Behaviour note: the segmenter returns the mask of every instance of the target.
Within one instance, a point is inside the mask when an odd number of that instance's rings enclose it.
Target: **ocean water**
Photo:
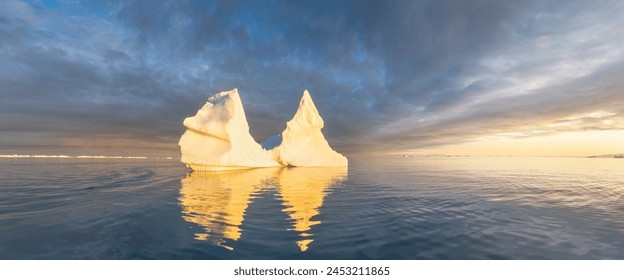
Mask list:
[[[476,158],[469,157],[366,158],[350,158],[350,168],[272,168],[216,173],[192,173],[176,160],[124,159],[0,158],[0,259],[624,259],[624,160],[599,158]]]

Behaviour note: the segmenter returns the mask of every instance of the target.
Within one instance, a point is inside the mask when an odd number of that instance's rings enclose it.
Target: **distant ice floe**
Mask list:
[[[0,155],[0,158],[66,158],[89,159],[146,159],[149,157],[141,156],[117,156],[87,155],[72,156],[64,155],[33,155],[13,154],[7,155]],[[166,158],[171,160],[171,157]]]
[[[286,128],[281,134],[270,137],[260,145],[253,138],[249,132],[249,127],[238,91],[235,89],[219,93],[209,98],[207,102],[194,116],[184,119],[184,125],[187,129],[180,139],[181,161],[194,170],[223,170],[262,167],[291,166],[348,166],[347,158],[333,150],[325,139],[321,131],[324,125],[324,121],[319,114],[308,91],[304,91],[297,111],[292,119],[287,123]]]

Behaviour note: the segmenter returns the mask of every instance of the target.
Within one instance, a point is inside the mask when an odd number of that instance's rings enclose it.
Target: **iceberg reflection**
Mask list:
[[[290,230],[298,231],[300,239],[296,242],[301,251],[305,251],[313,240],[310,229],[322,221],[312,219],[318,215],[324,199],[331,189],[347,179],[347,167],[307,167],[305,168],[263,168],[214,172],[191,172],[181,180],[181,184],[179,201],[182,208],[182,218],[186,221],[202,226],[202,232],[195,234],[195,240],[204,240],[231,250],[235,249],[225,244],[229,240],[237,241],[242,235],[241,226],[245,218],[245,213],[254,196],[264,190],[272,188],[276,189],[282,198],[283,212],[287,213],[292,224]]]
[[[259,192],[266,185],[266,181],[274,177],[278,170],[271,168],[261,168],[257,169],[237,170],[230,171],[198,173],[194,172],[187,174],[186,178],[181,180],[180,201],[182,208],[182,217],[185,221],[197,224],[204,229],[204,233],[195,234],[195,240],[207,240],[230,250],[234,249],[225,245],[225,239],[238,240],[241,235],[240,227],[244,219],[245,212],[250,202],[252,194]]]
[[[308,167],[304,168],[284,168],[279,172],[278,183],[279,192],[283,200],[283,211],[287,213],[294,223],[292,230],[299,232],[300,240],[296,243],[302,251],[306,251],[309,244],[313,241],[311,233],[308,232],[312,226],[322,223],[320,220],[313,220],[312,218],[318,215],[326,194],[328,193],[332,186],[336,186],[346,179],[347,171],[347,167]]]

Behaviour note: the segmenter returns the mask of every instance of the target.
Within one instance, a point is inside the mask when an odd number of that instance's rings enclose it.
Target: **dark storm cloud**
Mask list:
[[[211,94],[237,87],[242,97],[253,136],[259,141],[284,129],[285,122],[294,114],[303,89],[309,89],[326,124],[324,131],[329,141],[340,150],[379,150],[406,149],[461,142],[483,135],[527,130],[534,125],[540,131],[567,118],[599,111],[609,111],[605,117],[576,120],[568,130],[618,129],[624,107],[623,86],[621,81],[624,35],[624,10],[621,2],[553,1],[228,1],[180,1],[162,2],[140,1],[57,5],[3,1],[0,8],[0,97],[0,145],[37,144],[41,142],[63,145],[76,143],[105,145],[93,139],[131,139],[133,143],[175,147],[182,130],[181,121],[196,112]],[[562,126],[553,125],[545,133],[558,133]]]

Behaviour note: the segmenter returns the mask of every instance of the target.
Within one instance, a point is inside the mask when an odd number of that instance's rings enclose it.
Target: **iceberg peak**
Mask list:
[[[274,160],[285,166],[347,166],[348,162],[347,158],[334,151],[329,145],[321,131],[324,126],[324,122],[317,110],[307,89],[303,94],[297,111],[292,119],[287,122],[286,128],[281,135],[281,143],[276,147],[272,149]]]
[[[287,123],[287,127],[303,127],[316,128],[320,129],[324,127],[324,122],[317,110],[315,105],[308,91],[305,90],[301,99],[299,105],[298,109],[293,118]]]

